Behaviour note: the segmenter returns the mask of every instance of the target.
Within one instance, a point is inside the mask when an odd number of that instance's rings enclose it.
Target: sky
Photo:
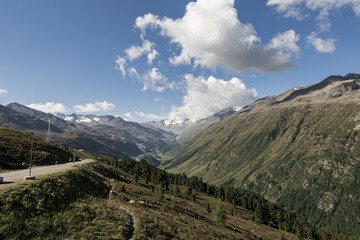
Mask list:
[[[199,119],[207,117],[229,107],[241,107],[265,96],[279,94],[291,88],[318,82],[331,75],[343,75],[360,72],[360,0],[190,0],[109,0],[105,1],[95,0],[14,0],[0,2],[0,104],[5,105],[14,101],[45,112],[70,114],[74,112],[80,114],[115,115],[130,121],[145,121],[165,119]]]

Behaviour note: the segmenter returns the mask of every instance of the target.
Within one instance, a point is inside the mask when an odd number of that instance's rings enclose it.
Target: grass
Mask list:
[[[0,220],[0,239],[53,239],[57,238],[78,239],[120,239],[125,238],[130,231],[131,227],[127,214],[123,210],[117,209],[111,201],[106,201],[107,191],[109,186],[105,177],[98,173],[95,173],[89,166],[85,166],[74,169],[65,171],[44,177],[34,182],[29,182],[25,184],[18,184],[0,191],[0,207],[1,211]]]
[[[31,136],[28,135],[21,132],[3,128],[0,128],[0,172],[3,172],[7,170],[24,169],[29,162],[30,154]],[[56,162],[61,163],[68,162],[69,158],[72,156],[70,152],[51,144],[47,143],[40,139],[35,137],[34,139],[33,152],[33,165],[37,166],[55,164]]]
[[[180,187],[180,195],[175,195],[175,186],[171,185],[164,195],[163,200],[155,202],[153,190],[154,186],[150,183],[146,184],[142,178],[137,183],[132,175],[99,162],[93,162],[79,167],[43,177],[33,182],[11,185],[5,189],[0,191],[0,239],[124,239],[128,239],[132,233],[132,224],[130,216],[122,207],[131,211],[136,217],[135,232],[131,239],[254,239],[253,231],[265,239],[280,239],[283,233],[286,239],[296,239],[295,235],[266,226],[252,220],[253,213],[232,204],[222,202],[226,217],[226,221],[224,225],[217,224],[213,216],[214,209],[219,200],[196,191],[196,201],[186,196],[184,187]],[[205,206],[208,201],[210,203],[211,213],[207,212]],[[109,180],[112,186],[112,193],[108,196],[110,185]],[[131,200],[136,200],[135,204],[128,203]],[[139,204],[142,200],[146,204]]]
[[[213,212],[219,199],[197,192],[196,203],[189,197],[185,197],[186,187],[180,187],[181,196],[176,196],[175,191],[176,186],[170,185],[168,190],[165,192],[163,200],[155,202],[153,190],[155,186],[146,183],[141,178],[136,184],[133,176],[116,169],[118,173],[125,181],[112,180],[113,189],[113,193],[111,197],[111,201],[119,201],[121,205],[133,212],[137,219],[136,228],[133,239],[233,239],[250,239],[254,237],[253,231],[265,239],[280,239],[283,233],[287,239],[296,239],[295,235],[285,232],[280,231],[251,220],[253,213],[237,206],[235,207],[231,204],[222,202],[227,219],[224,226],[218,225],[214,219]],[[208,214],[205,207],[207,201],[210,203],[212,212]],[[129,200],[134,200],[137,204],[130,204]],[[145,202],[145,205],[138,203],[141,201]],[[124,186],[125,192],[121,190]]]
[[[281,104],[267,108],[261,108],[248,112],[232,116],[212,125],[195,138],[180,147],[172,162],[167,160],[163,165],[167,171],[184,172],[190,176],[202,177],[208,183],[217,185],[230,184],[239,187],[244,187],[264,195],[268,199],[276,203],[286,210],[293,211],[302,215],[318,226],[327,228],[332,231],[350,236],[360,236],[357,216],[360,212],[360,208],[356,199],[360,198],[359,182],[360,152],[360,133],[356,126],[360,125],[360,119],[356,119],[358,104],[351,101],[343,101],[334,100],[334,102],[323,102],[308,104]],[[330,199],[326,198],[330,193],[335,197]],[[320,209],[317,203],[324,203]]]

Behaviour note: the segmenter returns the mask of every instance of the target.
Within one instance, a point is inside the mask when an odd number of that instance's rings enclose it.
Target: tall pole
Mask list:
[[[51,140],[50,137],[50,133],[51,123],[51,119],[49,115],[49,123],[48,127],[47,138],[46,140],[49,144]]]
[[[31,143],[30,158],[30,163],[29,172],[29,176],[31,176],[31,170],[32,164],[32,160],[33,146],[34,135],[33,132],[30,132],[31,136],[32,136]]]

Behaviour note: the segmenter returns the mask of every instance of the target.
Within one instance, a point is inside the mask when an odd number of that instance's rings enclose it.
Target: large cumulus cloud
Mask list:
[[[252,24],[240,22],[237,15],[237,11],[234,7],[234,0],[198,0],[187,5],[185,15],[180,19],[162,18],[152,14],[148,14],[137,18],[135,26],[142,31],[142,38],[146,34],[146,30],[151,29],[159,29],[162,35],[170,38],[170,41],[180,47],[180,53],[174,56],[169,59],[173,65],[184,64],[192,64],[212,69],[219,67],[225,68],[237,72],[242,72],[248,69],[253,69],[263,72],[275,72],[294,67],[294,65],[291,61],[291,56],[299,51],[296,43],[300,37],[292,30],[279,34],[267,44],[260,44],[261,40]],[[282,44],[272,44],[278,42],[280,37]]]
[[[235,77],[227,81],[211,76],[207,79],[201,76],[200,77],[196,77],[191,74],[185,75],[186,85],[186,94],[183,98],[183,105],[179,107],[173,107],[169,115],[169,119],[181,119],[187,118],[196,120],[208,117],[226,108],[237,106],[243,106],[253,101],[257,96],[256,90],[252,88],[248,89],[243,82],[243,81]]]

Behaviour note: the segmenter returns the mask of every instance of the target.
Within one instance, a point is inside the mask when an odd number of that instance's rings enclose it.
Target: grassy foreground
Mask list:
[[[281,239],[282,235],[285,239],[297,239],[294,234],[278,230],[262,224],[253,219],[254,213],[226,202],[220,202],[225,221],[220,224],[214,216],[216,206],[220,204],[218,199],[199,192],[193,192],[194,196],[190,197],[186,194],[187,188],[170,184],[169,189],[157,195],[157,187],[145,180],[135,177],[124,171],[99,162],[95,162],[41,178],[37,181],[14,185],[0,191],[0,239],[129,239],[132,235],[132,239],[255,239],[257,235],[265,239]],[[135,217],[135,230],[133,234],[132,220],[125,208],[132,212]],[[129,203],[130,200],[136,200],[133,204]],[[210,209],[205,209],[208,203]],[[110,194],[110,185],[112,189]]]
[[[83,166],[48,176],[34,182],[30,182],[25,184],[18,184],[4,190],[0,191],[0,239],[125,239],[131,230],[131,224],[129,216],[124,210],[117,208],[112,201],[107,201],[106,199],[109,186],[107,178],[94,170],[94,165]]]

